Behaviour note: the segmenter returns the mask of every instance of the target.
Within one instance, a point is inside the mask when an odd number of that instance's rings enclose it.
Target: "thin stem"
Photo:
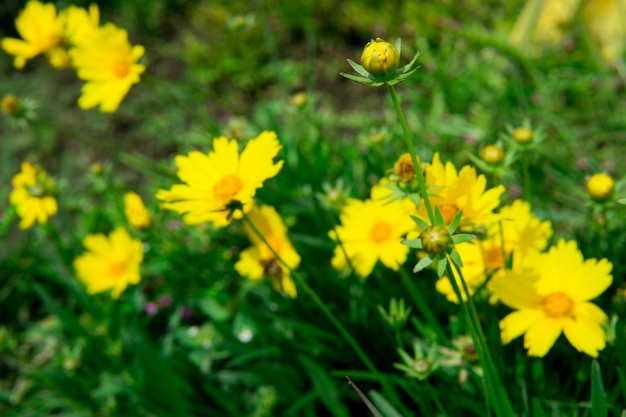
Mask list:
[[[433,210],[429,200],[429,198],[424,177],[421,170],[408,126],[405,119],[404,114],[400,105],[397,95],[393,86],[387,84],[392,98],[393,104],[399,119],[403,132],[408,150],[411,157],[412,163],[417,177],[419,190],[425,205],[431,224],[434,222]]]
[[[531,186],[528,155],[528,151],[523,151],[522,160],[523,180],[524,184],[524,188],[523,192],[524,194],[524,198],[527,202],[531,202]]]
[[[371,360],[355,340],[349,333],[312,288],[307,283],[298,272],[288,265],[269,243],[265,237],[251,220],[246,213],[243,213],[243,219],[246,223],[272,253],[276,260],[280,262],[290,273],[304,290],[313,300],[316,305],[331,322],[335,327],[344,339],[352,348],[369,370],[380,383],[388,396],[392,396],[397,404],[401,406],[402,404],[392,387],[377,369]],[[408,412],[407,409],[402,412]]]

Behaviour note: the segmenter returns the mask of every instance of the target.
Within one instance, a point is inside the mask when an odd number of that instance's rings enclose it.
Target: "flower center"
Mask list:
[[[553,293],[549,295],[544,299],[543,304],[543,308],[548,316],[557,318],[560,317],[564,317],[570,315],[573,307],[573,301],[566,295],[562,293],[558,292],[559,293]]]
[[[218,183],[214,185],[213,190],[214,197],[218,200],[223,201],[228,201],[232,200],[235,195],[241,190],[243,186],[243,182],[236,176],[232,175],[227,175],[221,179]]]
[[[387,240],[392,232],[392,228],[387,222],[379,221],[373,226],[371,230],[370,235],[371,240],[375,242],[375,243],[379,243]]]
[[[452,204],[443,204],[438,206],[439,210],[442,215],[443,218],[446,225],[450,224],[456,215],[459,211],[459,209],[456,205]]]
[[[115,278],[119,278],[126,270],[127,266],[125,262],[117,261],[119,262],[113,262],[109,267],[109,274]]]
[[[492,247],[484,250],[484,256],[486,269],[490,271],[496,270],[504,266],[504,261],[503,257],[502,248],[495,246],[497,247]]]
[[[121,60],[116,61],[113,68],[115,73],[119,78],[123,78],[127,76],[130,70],[130,65],[128,61],[119,59]]]

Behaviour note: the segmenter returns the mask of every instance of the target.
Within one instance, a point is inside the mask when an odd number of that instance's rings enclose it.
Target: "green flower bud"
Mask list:
[[[398,51],[394,45],[380,38],[376,38],[376,40],[372,40],[366,44],[361,56],[361,65],[372,74],[377,75],[384,75],[393,71],[398,67],[400,55]]]
[[[586,185],[588,193],[594,200],[599,201],[605,201],[609,199],[613,194],[615,186],[614,180],[608,175],[603,173],[599,173],[592,176],[588,181]]]
[[[444,252],[448,247],[452,241],[452,237],[446,228],[441,226],[433,225],[424,230],[420,235],[423,250],[432,255],[435,255]]]

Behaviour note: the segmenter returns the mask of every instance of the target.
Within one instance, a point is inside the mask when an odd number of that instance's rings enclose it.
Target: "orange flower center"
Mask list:
[[[441,213],[443,218],[446,225],[450,224],[456,215],[459,211],[459,209],[456,205],[452,204],[443,204],[438,206],[439,210]]]
[[[243,182],[237,176],[233,175],[227,175],[221,179],[218,183],[214,185],[213,190],[214,197],[218,200],[223,201],[231,201],[236,194],[241,190],[243,186]]]
[[[114,277],[118,278],[125,272],[127,268],[127,264],[125,262],[119,261],[118,262],[114,262],[110,265],[109,270],[109,274]]]
[[[128,74],[130,71],[130,63],[125,60],[121,59],[117,61],[116,61],[114,65],[114,72],[118,78],[125,78]]]
[[[495,246],[497,247],[492,247],[484,250],[484,256],[486,269],[490,271],[496,270],[504,266],[504,260],[503,255],[502,248]]]
[[[375,242],[375,243],[379,243],[387,240],[392,233],[392,229],[388,222],[380,221],[373,226],[371,230],[370,235],[371,240]]]
[[[547,315],[555,318],[568,316],[571,314],[574,304],[572,300],[566,295],[562,293],[558,292],[559,293],[553,293],[549,295],[544,299],[543,304],[543,308]]]

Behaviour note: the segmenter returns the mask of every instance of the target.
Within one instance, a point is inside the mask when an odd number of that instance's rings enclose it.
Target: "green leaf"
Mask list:
[[[427,229],[430,226],[429,223],[424,220],[413,215],[411,215],[412,220],[423,230]]]
[[[381,394],[376,391],[370,390],[368,393],[371,399],[371,400],[385,417],[402,417],[402,415],[384,398]]]
[[[351,67],[358,73],[364,77],[368,78],[369,80],[370,74],[362,65],[358,64],[352,60],[348,59],[347,60],[348,62]]]
[[[444,275],[447,265],[447,258],[443,257],[441,259],[440,257],[437,267],[438,277],[440,278]]]
[[[333,416],[340,417],[350,417],[345,405],[341,403],[339,391],[336,384],[327,373],[326,370],[310,357],[299,354],[298,359],[305,370],[313,385],[314,389],[317,393],[320,399]]]
[[[346,73],[340,73],[340,75],[342,75],[344,77],[357,82],[366,84],[370,84],[372,83],[370,79],[368,78],[361,77]]]
[[[462,210],[459,210],[456,214],[449,226],[447,231],[451,234],[453,234],[456,230],[461,220],[462,216]]]
[[[445,226],[445,222],[441,213],[438,206],[435,207],[434,218],[434,223],[437,225],[441,226]]]
[[[463,265],[462,260],[458,252],[454,249],[452,249],[449,254],[450,257],[453,263],[460,267],[464,266]]]
[[[607,398],[603,383],[600,366],[596,360],[592,361],[591,376],[591,397],[592,417],[608,417]]]
[[[452,240],[454,244],[456,244],[468,242],[475,239],[476,237],[475,235],[469,234],[458,234],[452,236]]]
[[[422,249],[422,244],[421,239],[415,239],[411,240],[403,240],[401,243],[412,248],[418,249]]]
[[[347,377],[349,383],[353,388],[366,405],[371,412],[375,417],[384,417],[376,408],[373,404],[357,386],[353,383],[349,377]]]
[[[397,38],[394,46],[395,46],[398,51],[399,55],[401,55],[401,38]]]
[[[413,270],[414,273],[417,273],[429,266],[433,261],[434,257],[432,255],[428,254],[418,262],[415,266]]]

